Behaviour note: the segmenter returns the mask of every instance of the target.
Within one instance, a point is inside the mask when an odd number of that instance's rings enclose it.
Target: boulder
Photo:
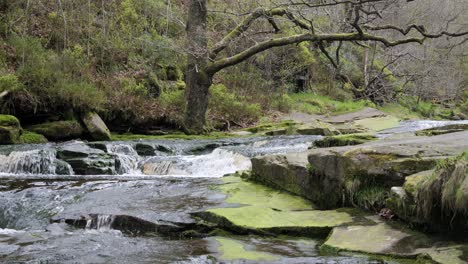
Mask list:
[[[101,141],[111,140],[111,136],[110,132],[108,128],[104,122],[98,114],[94,112],[88,112],[82,117],[82,121],[85,126],[87,129],[92,139],[96,140]]]
[[[67,121],[59,121],[51,122],[35,125],[27,129],[33,132],[40,134],[44,136],[49,140],[58,141],[64,141],[66,140],[82,138],[84,134],[84,130],[78,121],[74,120]]]
[[[135,149],[139,156],[154,156],[161,153],[172,153],[171,149],[165,146],[151,143],[138,143],[135,145]]]
[[[76,174],[81,175],[111,175],[115,174],[115,158],[113,155],[105,153],[105,152],[99,149],[92,148],[84,144],[80,143],[75,143],[62,146],[57,150],[57,158],[58,158],[70,164]]]
[[[46,143],[49,141],[43,135],[33,132],[27,131],[23,131],[22,136],[21,134],[19,142],[26,144],[41,144]]]
[[[21,128],[19,120],[15,117],[10,115],[0,115],[0,144],[13,144],[20,143]]]

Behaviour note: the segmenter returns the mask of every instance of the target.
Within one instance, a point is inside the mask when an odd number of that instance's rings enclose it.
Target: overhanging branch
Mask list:
[[[318,35],[310,33],[306,33],[302,34],[285,37],[271,39],[257,44],[233,56],[221,59],[211,63],[207,66],[206,71],[209,74],[213,74],[225,68],[239,63],[251,57],[256,54],[271,48],[308,41],[315,42],[320,42],[327,41],[331,42],[336,41],[374,41],[379,42],[389,47],[410,43],[417,43],[422,44],[425,39],[413,38],[409,38],[392,41],[380,36],[370,35],[372,34],[353,32],[355,33],[331,34],[322,34]]]

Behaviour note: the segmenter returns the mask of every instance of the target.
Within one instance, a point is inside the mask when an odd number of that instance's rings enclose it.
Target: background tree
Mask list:
[[[202,133],[204,128],[206,111],[208,106],[208,93],[215,74],[224,69],[242,62],[263,51],[276,47],[305,42],[313,43],[320,50],[325,53],[335,67],[339,72],[339,48],[336,49],[336,61],[327,53],[327,47],[332,43],[352,42],[367,48],[369,41],[383,44],[386,48],[411,43],[423,44],[426,39],[433,39],[443,37],[463,37],[467,32],[458,31],[452,32],[448,22],[446,29],[435,31],[429,31],[427,27],[418,23],[409,23],[405,25],[390,24],[385,21],[383,12],[395,4],[404,5],[411,4],[402,1],[392,0],[320,1],[304,0],[272,1],[266,5],[248,12],[242,22],[238,25],[219,41],[210,45],[207,36],[208,12],[206,0],[190,0],[189,6],[187,28],[188,50],[188,63],[186,73],[186,112],[184,122],[185,128],[188,133]],[[232,54],[228,54],[224,51],[247,33],[260,19],[271,26],[271,31],[279,37],[272,37],[268,34],[259,41],[248,47]],[[344,24],[339,31],[331,31],[325,32],[316,28],[314,19],[316,10],[331,7],[342,10]],[[282,26],[286,21],[293,24],[297,33],[282,32]],[[352,80],[338,73],[340,77],[352,84]]]

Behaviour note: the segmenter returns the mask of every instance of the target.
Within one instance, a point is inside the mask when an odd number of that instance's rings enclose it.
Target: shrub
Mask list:
[[[294,102],[292,98],[287,94],[282,94],[284,95],[277,96],[273,99],[271,103],[270,108],[276,110],[283,112],[289,112],[292,108]]]
[[[86,110],[98,110],[102,107],[106,100],[106,96],[101,90],[97,89],[94,85],[87,82],[81,81],[71,81],[67,82],[63,81],[58,83],[56,87],[50,89],[50,92],[54,97],[55,95],[57,100],[62,100],[73,107],[73,108],[85,111]]]
[[[229,92],[227,88],[221,84],[213,85],[210,89],[209,109],[208,114],[212,119],[226,121],[235,123],[235,124],[243,126],[244,125],[255,122],[260,118],[261,112],[261,108],[259,104],[255,103],[251,103],[247,101],[245,97],[237,96],[233,93]]]

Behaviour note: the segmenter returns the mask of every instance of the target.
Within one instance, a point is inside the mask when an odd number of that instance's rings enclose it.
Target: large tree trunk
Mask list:
[[[187,133],[194,134],[204,133],[205,117],[208,105],[208,94],[212,81],[212,74],[207,74],[205,70],[208,62],[208,53],[206,32],[207,20],[206,0],[191,0],[190,4],[187,27],[187,38],[189,47],[188,62],[186,73],[186,107],[184,123],[184,127]]]

